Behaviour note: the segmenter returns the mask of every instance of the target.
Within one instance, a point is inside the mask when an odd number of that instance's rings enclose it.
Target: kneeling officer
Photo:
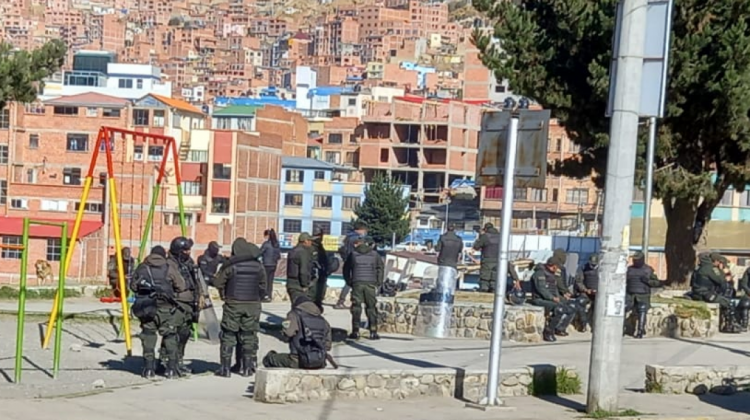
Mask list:
[[[255,372],[257,363],[258,335],[260,328],[261,303],[266,289],[266,274],[263,266],[259,259],[261,253],[258,247],[242,238],[237,238],[232,245],[232,255],[215,277],[214,286],[218,288],[224,297],[223,315],[221,324],[220,369],[217,373],[218,376],[231,377],[231,362],[235,347],[241,342],[240,374],[245,377],[251,376]]]
[[[133,314],[140,319],[142,330],[140,336],[143,348],[144,365],[142,374],[143,378],[153,378],[155,374],[155,349],[157,342],[157,333],[162,336],[163,345],[166,352],[165,357],[170,361],[165,375],[170,378],[178,374],[177,365],[179,345],[178,340],[178,329],[187,322],[191,315],[176,304],[175,297],[190,293],[184,280],[177,270],[167,263],[165,248],[157,245],[136,269],[129,286],[136,295],[136,300],[133,306]]]
[[[292,310],[287,314],[287,318],[283,323],[283,333],[289,340],[290,353],[284,354],[271,351],[263,358],[263,365],[268,368],[317,369],[323,369],[326,365],[326,361],[331,358],[328,354],[331,348],[331,327],[322,315],[319,307],[308,297],[300,294],[294,301]]]

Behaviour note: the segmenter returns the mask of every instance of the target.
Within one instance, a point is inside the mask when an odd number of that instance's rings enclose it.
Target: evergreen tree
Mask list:
[[[697,0],[675,0],[665,118],[659,121],[654,192],[663,202],[668,227],[665,247],[670,281],[685,281],[694,266],[695,251],[692,245],[702,242],[713,210],[727,189],[733,187],[742,190],[750,180],[747,162],[750,154],[750,3],[746,0],[729,0],[709,2]],[[573,140],[581,146],[580,156],[555,164],[555,171],[566,175],[580,177],[595,175],[600,183],[606,161],[609,121],[604,115],[608,97],[610,64],[616,0],[473,0],[473,5],[496,24],[491,34],[475,32],[474,39],[485,65],[492,69],[499,80],[508,79],[514,92],[534,99],[552,112]],[[641,136],[638,178],[641,183],[644,163],[645,136]]]
[[[11,45],[0,42],[0,109],[4,109],[8,102],[14,101],[23,102],[34,102],[42,88],[42,80],[60,69],[66,56],[66,46],[61,40],[54,40],[33,51],[15,50]]]
[[[409,201],[408,196],[404,196],[402,186],[399,182],[388,176],[377,174],[365,189],[365,197],[363,201],[354,211],[355,216],[352,221],[353,223],[359,221],[366,223],[368,227],[370,236],[379,244],[390,243],[395,232],[397,243],[409,233],[408,205]]]

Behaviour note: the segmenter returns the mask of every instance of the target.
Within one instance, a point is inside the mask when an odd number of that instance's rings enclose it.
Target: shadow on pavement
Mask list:
[[[399,363],[422,368],[451,368],[451,367],[417,359],[409,359],[397,356],[396,354],[384,352],[349,339],[346,344],[354,348],[374,356],[393,361]],[[418,353],[424,353],[423,351]]]
[[[30,360],[27,356],[23,356],[23,360],[30,365],[36,369],[42,372],[50,378],[54,378],[51,372],[43,368],[34,362]]]
[[[189,367],[193,374],[198,375],[208,373],[213,373],[219,370],[220,364],[215,362],[211,362],[203,360],[197,359],[191,359]]]
[[[538,396],[535,397],[543,401],[563,407],[578,412],[585,413],[586,409],[586,405],[560,396],[552,395],[546,396]]]
[[[140,375],[143,365],[142,358],[133,356],[127,357],[119,360],[113,359],[101,362],[100,363],[101,366],[111,370],[123,371],[135,374]]]
[[[706,394],[698,396],[698,398],[701,402],[729,411],[731,411],[742,414],[750,414],[750,393],[746,392],[741,392],[736,394],[727,396],[712,394]]]
[[[6,373],[5,369],[0,369],[0,376],[1,376],[9,383],[13,383],[13,380],[10,375],[7,374],[9,373]]]

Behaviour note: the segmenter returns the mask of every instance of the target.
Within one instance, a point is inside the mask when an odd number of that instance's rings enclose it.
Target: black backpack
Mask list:
[[[294,343],[299,361],[299,369],[320,369],[326,367],[326,331],[327,325],[325,320],[320,316],[314,316],[306,313],[298,309],[294,309],[299,321],[299,329],[294,339]]]

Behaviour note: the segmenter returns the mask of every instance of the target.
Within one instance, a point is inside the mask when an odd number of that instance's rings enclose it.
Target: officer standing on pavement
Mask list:
[[[743,274],[738,283],[738,291],[737,295],[739,299],[739,303],[738,305],[740,326],[743,332],[747,332],[750,315],[750,267]]]
[[[144,363],[142,377],[149,379],[155,377],[156,363],[155,350],[158,338],[157,333],[162,336],[162,340],[167,351],[166,357],[170,360],[177,361],[178,349],[177,329],[185,322],[187,314],[178,308],[174,298],[186,292],[186,286],[178,271],[167,263],[166,252],[162,246],[156,246],[140,265],[136,268],[129,287],[136,295],[135,302],[132,308],[135,316],[139,318],[141,325],[141,337]],[[173,377],[177,367],[174,365],[166,371],[169,378]]]
[[[662,287],[663,283],[656,276],[652,267],[645,263],[645,255],[641,252],[637,252],[632,257],[633,263],[628,267],[626,277],[626,311],[635,310],[637,317],[637,324],[634,338],[642,339],[646,332],[647,320],[647,313],[650,308],[651,294],[651,288]]]
[[[730,300],[722,295],[728,287],[725,276],[718,267],[721,265],[721,255],[717,253],[700,255],[700,264],[693,276],[691,287],[692,291],[692,299],[719,304],[723,320],[722,324],[722,332],[727,333],[739,333],[741,328],[737,324],[735,310]]]
[[[312,276],[312,238],[306,231],[299,235],[298,243],[287,256],[287,277],[286,286],[291,302],[294,302],[299,295],[307,295],[313,281]]]
[[[484,231],[473,245],[473,249],[481,251],[479,291],[485,293],[494,291],[498,264],[500,237],[499,233],[491,223],[486,223],[484,227]]]
[[[544,307],[548,315],[543,335],[544,340],[550,342],[556,341],[556,335],[563,336],[567,336],[567,329],[574,317],[575,311],[571,306],[567,304],[567,291],[563,286],[559,268],[562,263],[554,257],[550,257],[545,264],[538,264],[535,269],[532,279],[532,296],[531,305]]]
[[[232,356],[237,344],[241,344],[241,354],[239,372],[241,376],[248,377],[255,373],[257,362],[258,336],[263,299],[267,281],[265,269],[259,259],[261,253],[260,248],[242,238],[237,238],[232,245],[232,255],[215,277],[214,285],[223,292],[224,299],[223,314],[221,324],[220,369],[217,376],[230,377]]]
[[[290,353],[277,353],[271,350],[263,359],[263,365],[267,368],[315,369],[323,369],[326,365],[327,354],[331,349],[331,327],[322,315],[320,308],[305,295],[299,295],[293,303],[293,307],[282,324],[284,337],[289,340]]]
[[[581,332],[585,331],[586,327],[589,322],[593,325],[593,317],[596,293],[598,289],[599,279],[598,267],[599,263],[599,255],[595,254],[591,254],[587,263],[577,271],[575,281],[575,286],[577,294],[577,299],[581,308],[584,312],[581,321]],[[585,310],[588,305],[588,311]]]
[[[377,292],[384,279],[384,264],[379,254],[366,243],[366,238],[358,237],[355,241],[355,248],[348,258],[344,265],[344,280],[352,289],[352,305],[350,310],[352,317],[352,331],[348,338],[358,340],[362,309],[364,304],[370,332],[370,339],[375,340],[380,339],[377,330],[378,315],[377,306]]]
[[[177,370],[179,375],[186,375],[192,373],[184,364],[184,358],[186,346],[191,336],[193,323],[197,321],[197,316],[203,307],[203,294],[199,283],[195,277],[195,272],[196,266],[190,254],[193,243],[193,241],[184,237],[176,237],[170,244],[168,260],[169,265],[179,272],[184,281],[186,286],[186,290],[175,298],[177,304],[187,315],[183,323],[177,330],[178,340],[178,353],[176,362]]]
[[[312,260],[314,269],[313,287],[309,291],[308,295],[323,312],[323,304],[327,291],[327,284],[328,276],[337,270],[340,267],[338,261],[333,254],[326,251],[323,241],[325,233],[322,229],[318,227],[313,231],[313,240],[312,244],[313,256]]]
[[[437,260],[438,266],[443,266],[457,268],[458,263],[463,251],[464,245],[463,241],[455,232],[455,224],[449,224],[446,232],[440,236],[436,246],[436,250],[438,254]]]
[[[198,265],[206,281],[210,284],[218,270],[219,266],[223,264],[225,260],[224,256],[220,254],[221,246],[215,241],[211,241],[206,250],[197,260]]]
[[[339,250],[339,254],[341,258],[341,261],[346,261],[354,248],[354,242],[357,237],[363,237],[367,236],[368,230],[367,225],[361,221],[356,221],[353,226],[353,230],[346,235],[343,244]],[[346,303],[346,299],[352,289],[346,284],[342,289],[338,301],[334,307],[334,309],[347,309]]]

